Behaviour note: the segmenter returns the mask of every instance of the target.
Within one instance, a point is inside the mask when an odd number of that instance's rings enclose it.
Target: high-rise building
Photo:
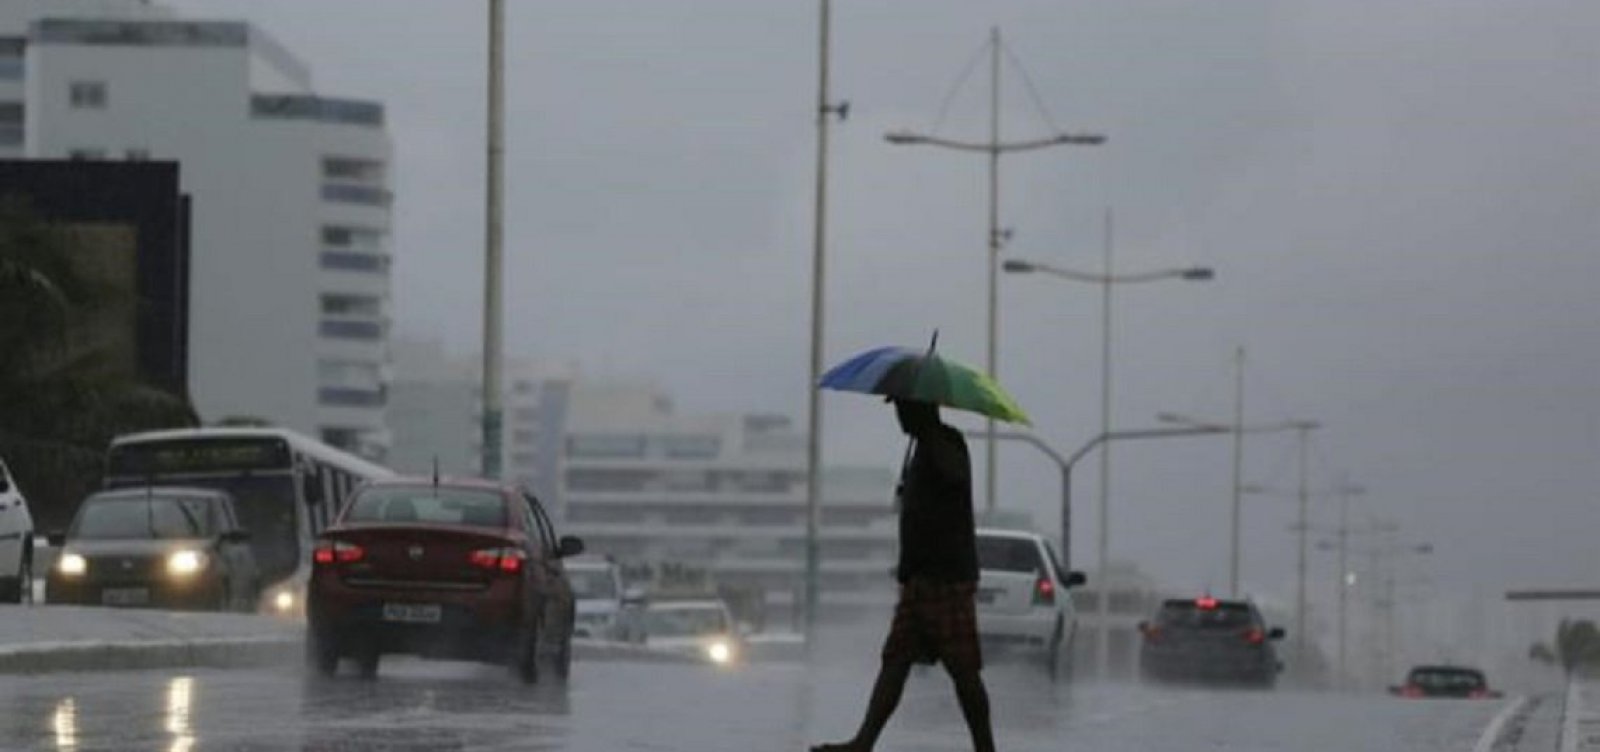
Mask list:
[[[804,583],[806,539],[805,437],[782,415],[678,414],[664,395],[652,389],[576,383],[569,395],[561,474],[566,531],[583,538],[590,550],[615,558],[629,568],[660,580],[663,574],[693,573],[709,584],[758,594],[762,618],[769,624],[795,624]],[[875,610],[891,600],[897,536],[892,474],[888,468],[840,467],[823,470],[819,615],[829,619],[881,613]]]
[[[381,459],[390,443],[385,421],[389,352],[391,151],[382,104],[324,96],[314,88],[309,68],[260,29],[243,22],[185,20],[158,5],[138,0],[13,0],[0,7],[0,157],[93,160],[170,160],[180,163],[181,190],[193,198],[188,384],[196,407],[205,421],[245,415],[321,436],[330,443]]]

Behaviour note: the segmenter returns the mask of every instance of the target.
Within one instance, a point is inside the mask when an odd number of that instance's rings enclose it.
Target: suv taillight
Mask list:
[[[509,574],[515,574],[521,571],[526,555],[522,549],[515,547],[499,547],[473,551],[469,555],[469,561],[472,565],[486,570]]]
[[[1054,605],[1055,601],[1055,584],[1048,576],[1041,575],[1036,582],[1033,594],[1033,605]]]
[[[1266,636],[1265,631],[1258,627],[1253,627],[1244,631],[1243,638],[1247,643],[1254,645],[1258,645],[1265,642]]]
[[[351,563],[359,561],[365,557],[365,550],[355,544],[343,541],[322,540],[318,542],[313,554],[314,563],[320,565],[331,565],[337,563]]]
[[[1423,696],[1423,692],[1421,688],[1413,684],[1408,684],[1403,687],[1401,692],[1402,696],[1410,698],[1419,698]]]

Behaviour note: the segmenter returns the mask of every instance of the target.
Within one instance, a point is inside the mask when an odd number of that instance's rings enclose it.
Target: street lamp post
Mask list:
[[[819,598],[821,499],[821,452],[822,438],[820,381],[823,361],[825,280],[827,157],[829,128],[833,115],[843,120],[848,114],[848,103],[833,103],[830,98],[830,0],[820,0],[816,154],[814,208],[812,287],[808,387],[806,545],[804,596],[804,633],[808,650],[813,645]]]
[[[1242,497],[1246,489],[1242,479],[1243,436],[1247,434],[1313,430],[1320,425],[1314,421],[1294,420],[1265,424],[1246,424],[1236,418],[1242,418],[1243,386],[1242,375],[1243,347],[1236,351],[1241,370],[1237,373],[1235,421],[1227,424],[1199,420],[1175,413],[1161,413],[1157,415],[1159,421],[1189,425],[1207,425],[1227,432],[1233,437],[1232,468],[1232,489],[1230,510],[1229,587],[1230,597],[1239,597],[1240,593],[1242,550]]]
[[[481,469],[485,478],[498,479],[501,473],[502,405],[501,369],[503,338],[502,320],[503,216],[503,184],[504,12],[503,0],[488,0],[488,72],[486,152],[485,257],[482,370],[481,381],[483,408],[481,423],[482,450]]]
[[[1309,455],[1310,433],[1322,426],[1319,422],[1311,420],[1293,421],[1292,427],[1298,434],[1298,483],[1294,495],[1298,503],[1297,523],[1293,526],[1297,536],[1297,571],[1295,605],[1295,652],[1298,665],[1304,665],[1308,655],[1308,553],[1310,528],[1309,517],[1309,501],[1312,495],[1309,489]],[[1267,491],[1261,487],[1245,486],[1242,490],[1246,493]]]
[[[1005,234],[999,226],[999,162],[1002,154],[1032,150],[1061,145],[1100,145],[1106,141],[1105,135],[1060,133],[1037,139],[1005,142],[1000,139],[1000,64],[1001,42],[999,28],[991,28],[990,48],[991,62],[989,139],[985,142],[961,141],[907,131],[895,131],[885,134],[885,139],[893,145],[928,145],[962,151],[988,154],[988,244],[987,345],[986,369],[991,377],[998,379],[998,277],[999,255]],[[986,451],[985,496],[986,510],[992,512],[996,506],[997,463],[996,422],[990,417],[986,422]]]
[[[1101,436],[1113,435],[1111,421],[1112,391],[1112,290],[1117,284],[1139,283],[1169,280],[1208,281],[1215,277],[1214,271],[1206,267],[1176,268],[1129,274],[1116,274],[1113,264],[1113,215],[1108,207],[1105,216],[1104,262],[1102,274],[1080,272],[1018,259],[1008,259],[1002,268],[1009,273],[1041,273],[1073,281],[1099,285],[1101,289],[1102,307],[1101,368]],[[1100,451],[1100,478],[1097,541],[1097,566],[1102,578],[1108,566],[1110,463],[1110,445]],[[1100,631],[1097,646],[1097,663],[1102,672],[1108,664],[1109,658],[1106,634],[1109,613],[1105,597],[1096,604]]]

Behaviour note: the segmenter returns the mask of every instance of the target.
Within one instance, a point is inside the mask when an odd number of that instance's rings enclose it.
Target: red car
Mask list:
[[[319,536],[313,555],[313,572],[308,592],[308,661],[323,675],[333,675],[341,658],[354,658],[364,677],[375,677],[382,654],[409,653],[432,658],[479,661],[509,665],[524,682],[536,682],[544,665],[565,679],[570,669],[575,600],[561,561],[584,550],[579,538],[557,536],[539,500],[512,487],[479,480],[394,479],[377,482],[358,491],[333,525]]]

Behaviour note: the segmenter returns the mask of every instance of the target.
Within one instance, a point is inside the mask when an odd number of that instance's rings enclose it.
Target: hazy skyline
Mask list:
[[[1585,2],[1468,0],[1191,3],[1167,0],[1096,4],[937,1],[835,0],[834,90],[853,110],[833,134],[827,359],[883,343],[921,344],[937,326],[947,355],[981,364],[985,219],[982,157],[884,144],[884,130],[929,127],[950,85],[998,24],[1063,128],[1108,133],[1104,148],[1063,148],[1007,159],[1002,172],[1002,223],[1016,230],[1005,256],[1095,269],[1105,206],[1116,207],[1118,268],[1211,264],[1216,282],[1133,287],[1118,291],[1115,418],[1122,427],[1149,425],[1160,410],[1225,420],[1232,410],[1231,350],[1249,348],[1246,419],[1318,418],[1313,485],[1325,489],[1340,471],[1371,490],[1361,506],[1402,522],[1406,538],[1436,543],[1421,571],[1449,589],[1592,583],[1600,565],[1597,451],[1600,447],[1600,296],[1599,216],[1600,6]],[[804,412],[815,82],[816,3],[550,1],[509,3],[507,347],[519,356],[578,362],[595,375],[651,378],[669,390],[684,410]],[[398,334],[439,338],[468,353],[478,337],[482,233],[483,25],[481,2],[180,0],[187,15],[245,18],[268,29],[312,64],[321,91],[384,100],[395,141],[395,313]],[[1228,441],[1195,439],[1118,446],[1114,458],[1112,558],[1135,559],[1176,586],[1225,588]],[[1049,442],[1070,451],[1098,426],[1098,291],[1043,278],[1002,279],[1001,376]],[[1252,590],[1288,598],[1293,566],[1292,501],[1249,497],[1245,578]],[[892,416],[871,400],[829,395],[826,416],[828,457],[889,464],[899,457]],[[1024,447],[1003,450],[1001,505],[1034,510],[1041,527],[1056,530],[1056,470]],[[1248,480],[1293,485],[1292,436],[1249,438]],[[1096,472],[1088,462],[1077,475],[1075,566],[1092,564]],[[986,78],[981,70],[953,102],[945,134],[982,135]],[[1008,73],[1003,120],[1009,135],[1043,132],[1017,78]],[[1317,599],[1327,598],[1331,559],[1316,554]],[[1318,500],[1317,524],[1332,524],[1331,506]]]

